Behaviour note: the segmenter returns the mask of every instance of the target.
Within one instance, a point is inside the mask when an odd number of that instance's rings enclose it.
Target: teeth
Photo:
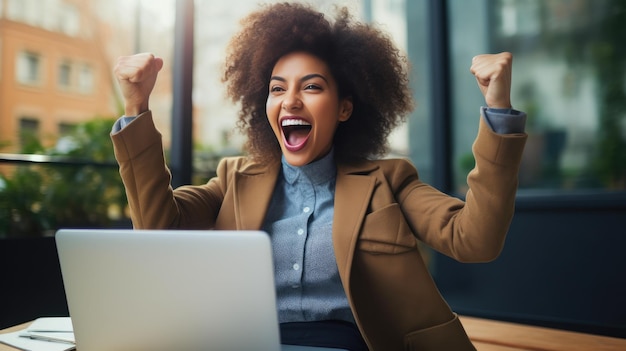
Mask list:
[[[307,126],[311,125],[311,124],[304,120],[300,119],[285,119],[281,121],[281,126],[285,127],[286,126],[302,125]]]

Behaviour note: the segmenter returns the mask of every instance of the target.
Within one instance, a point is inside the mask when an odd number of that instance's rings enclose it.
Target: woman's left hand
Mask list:
[[[487,106],[491,108],[511,108],[510,93],[511,88],[512,62],[513,57],[511,53],[507,52],[503,52],[498,54],[486,54],[475,56],[472,60],[470,71],[475,77],[482,94],[484,95]]]

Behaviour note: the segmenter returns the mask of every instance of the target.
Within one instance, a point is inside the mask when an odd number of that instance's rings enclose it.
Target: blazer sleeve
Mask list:
[[[201,186],[184,186],[174,190],[171,186],[171,174],[165,162],[161,135],[154,125],[151,112],[147,112],[139,116],[124,128],[118,132],[111,134],[116,159],[119,165],[119,171],[124,184],[129,205],[133,227],[137,229],[166,229],[170,228],[187,229],[209,229],[213,227],[223,198],[223,187],[218,177]]]
[[[396,184],[396,198],[401,206],[408,224],[419,239],[435,249],[457,260],[464,262],[483,262],[495,259],[501,252],[508,229],[514,213],[515,199],[518,183],[518,172],[527,135],[523,133],[517,134],[496,134],[481,117],[478,135],[473,145],[472,149],[476,162],[474,169],[468,174],[467,180],[469,188],[464,201],[443,193],[419,180],[413,167],[406,167],[402,170],[396,170],[396,178],[392,182]]]

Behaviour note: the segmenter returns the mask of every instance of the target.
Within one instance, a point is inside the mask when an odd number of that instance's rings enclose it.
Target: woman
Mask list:
[[[243,19],[241,31],[230,42],[224,76],[230,98],[240,104],[239,127],[248,135],[247,156],[223,159],[218,166],[217,176],[204,185],[171,188],[159,133],[155,128],[147,101],[163,61],[147,53],[120,58],[115,70],[125,101],[125,114],[114,126],[112,136],[135,228],[226,229],[262,229],[270,235],[274,252],[277,300],[282,342],[354,350],[474,350],[458,319],[440,295],[417,249],[418,240],[462,262],[482,262],[492,260],[500,253],[513,213],[518,171],[526,136],[523,132],[526,115],[511,108],[510,96],[512,56],[508,53],[476,56],[471,67],[488,106],[481,109],[479,132],[473,148],[477,166],[468,176],[469,189],[465,202],[442,193],[420,181],[415,167],[406,160],[377,158],[386,153],[386,138],[413,108],[405,61],[388,37],[370,25],[354,22],[344,8],[333,21],[307,6],[288,3],[269,5]]]

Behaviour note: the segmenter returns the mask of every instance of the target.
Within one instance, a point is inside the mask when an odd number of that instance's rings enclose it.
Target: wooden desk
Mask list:
[[[460,319],[473,343],[479,351],[568,351],[626,351],[626,339],[617,338],[539,327],[471,317],[461,316]]]
[[[25,323],[8,328],[1,330],[0,329],[0,334],[13,332],[16,331],[24,329],[33,322],[28,322],[26,323]],[[2,349],[0,349],[0,350],[4,350]],[[0,346],[2,345],[1,343]]]
[[[478,351],[610,351],[626,351],[626,339],[608,337],[560,330],[512,323],[471,317],[461,316],[460,318],[467,332]],[[1,330],[0,333],[11,332],[26,328],[31,323],[26,323],[6,329]],[[15,351],[16,349],[0,343],[0,351]]]

